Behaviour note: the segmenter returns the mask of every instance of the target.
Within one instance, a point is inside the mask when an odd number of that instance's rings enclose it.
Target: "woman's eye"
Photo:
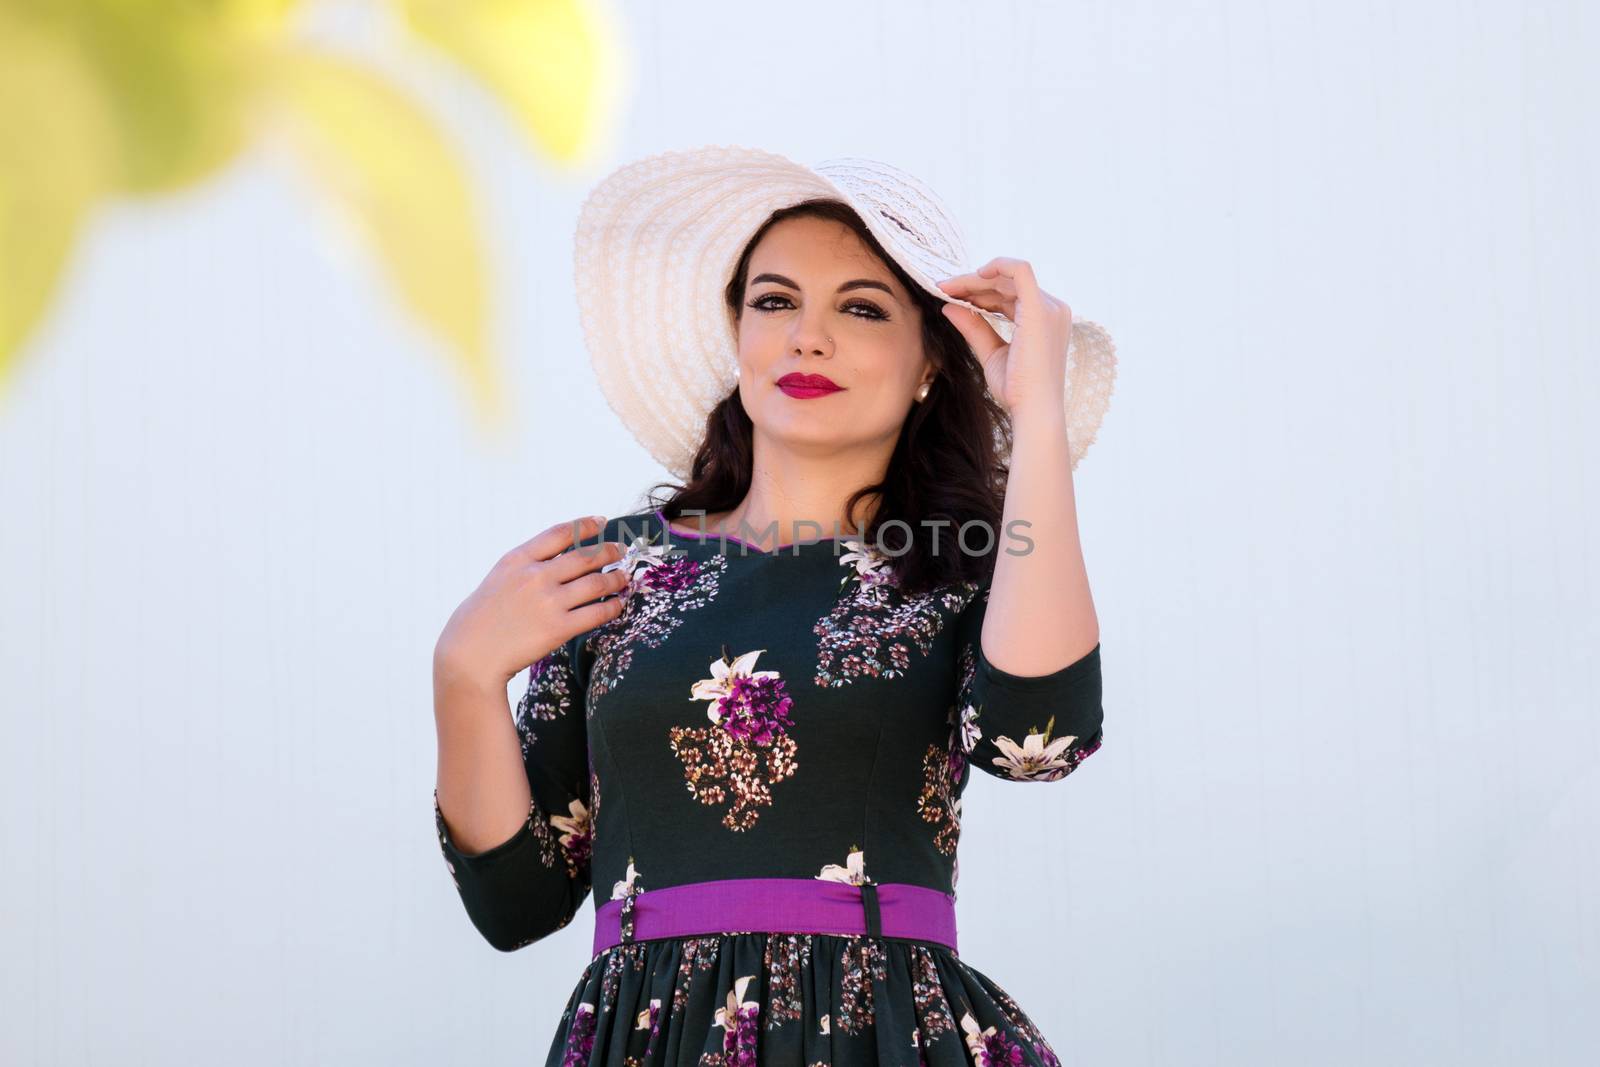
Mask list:
[[[847,308],[857,308],[865,310],[870,313],[866,316],[856,316],[882,319],[888,317],[878,308],[869,302],[863,301],[854,301],[846,305]]]
[[[760,311],[775,311],[794,306],[787,296],[779,294],[767,294],[750,302],[749,306]],[[856,317],[871,319],[888,319],[887,315],[874,305],[869,302],[857,300],[844,305]],[[858,314],[855,309],[864,310],[868,314]],[[771,301],[781,301],[781,305],[774,305]]]

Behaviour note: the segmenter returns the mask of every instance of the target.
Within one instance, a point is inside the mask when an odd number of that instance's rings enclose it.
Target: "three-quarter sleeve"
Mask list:
[[[1005,780],[1030,782],[1059,780],[1069,774],[1102,744],[1102,682],[1099,644],[1076,661],[1050,674],[1030,676],[1014,674],[995,667],[983,652],[981,635],[991,587],[986,578],[957,620],[957,691],[954,709],[956,741],[970,763],[983,772]]]
[[[591,889],[592,824],[590,810],[590,770],[586,728],[584,634],[559,646],[529,668],[529,683],[514,713],[532,799],[525,822],[509,839],[482,852],[470,855],[457,848],[434,793],[434,816],[442,853],[471,922],[492,946],[508,953],[549,935],[569,923]]]

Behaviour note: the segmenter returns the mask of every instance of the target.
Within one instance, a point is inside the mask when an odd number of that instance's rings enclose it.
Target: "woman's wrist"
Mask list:
[[[512,676],[470,661],[465,661],[449,656],[436,655],[433,664],[433,682],[436,696],[448,696],[470,698],[477,696],[504,695]]]
[[[1014,437],[1032,434],[1036,432],[1049,433],[1069,426],[1064,404],[1059,398],[1016,406],[1009,411]]]

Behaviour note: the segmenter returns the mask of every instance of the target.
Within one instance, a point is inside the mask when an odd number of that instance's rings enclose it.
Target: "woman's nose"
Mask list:
[[[797,322],[792,340],[793,348],[801,354],[817,353],[823,355],[831,355],[833,350],[833,342],[820,318],[802,314]]]

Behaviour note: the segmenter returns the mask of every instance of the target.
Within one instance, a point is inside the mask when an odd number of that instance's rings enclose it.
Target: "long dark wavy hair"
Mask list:
[[[725,305],[736,327],[743,309],[750,255],[770,228],[783,220],[807,216],[837,221],[851,228],[921,307],[923,349],[938,370],[925,401],[912,404],[881,482],[856,488],[846,503],[847,531],[859,529],[891,559],[899,587],[909,595],[956,581],[981,581],[991,574],[995,556],[1007,535],[1000,529],[1012,438],[1010,415],[987,391],[983,369],[960,332],[939,310],[944,301],[924,290],[890,257],[853,208],[839,200],[819,197],[774,211],[748,240],[725,288]],[[746,496],[752,478],[753,426],[735,388],[710,411],[687,483],[657,482],[646,491],[649,506],[691,528],[699,516],[732,511]],[[875,515],[857,515],[864,496],[879,494]],[[924,521],[944,521],[949,525],[925,526]],[[961,530],[975,520],[986,525]]]

